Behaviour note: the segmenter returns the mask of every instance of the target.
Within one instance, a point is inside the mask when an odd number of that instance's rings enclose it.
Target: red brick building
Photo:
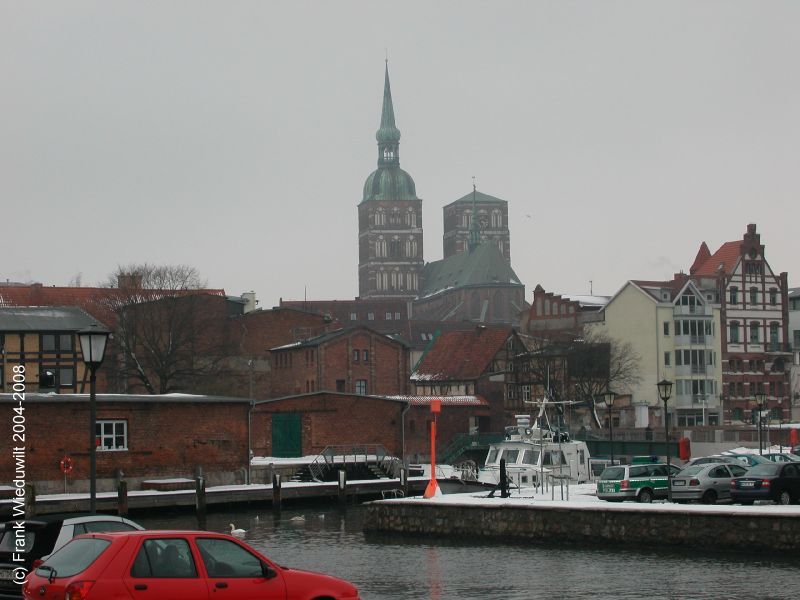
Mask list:
[[[416,367],[411,378],[417,396],[477,396],[487,399],[488,413],[483,406],[470,416],[468,429],[463,432],[476,431],[483,433],[504,431],[504,427],[512,422],[514,414],[520,410],[521,402],[517,397],[516,386],[510,373],[514,357],[525,350],[525,345],[512,327],[491,327],[480,325],[469,331],[452,331],[443,333],[435,339]]]
[[[248,399],[179,395],[122,395],[98,394],[97,399],[97,491],[110,491],[116,488],[117,479],[122,471],[132,490],[139,489],[140,480],[151,478],[193,477],[201,466],[209,485],[243,483],[248,463],[247,428]],[[58,464],[65,455],[73,459],[74,469],[67,477],[67,489],[71,492],[88,491],[89,455],[87,444],[90,408],[88,395],[50,395],[28,394],[25,401],[26,435],[26,481],[36,484],[38,494],[64,492],[64,477]],[[8,483],[14,478],[14,464],[11,460],[11,438],[5,435],[0,446],[0,453],[9,458],[0,462],[0,482]],[[17,405],[9,393],[0,396],[0,411],[10,419],[12,405]]]
[[[361,395],[382,395],[389,396],[407,393],[410,372],[407,346],[398,340],[365,327],[355,327],[336,331],[277,347],[271,349],[272,383],[271,393],[275,398],[319,391],[331,391]]]
[[[541,285],[537,285],[533,294],[533,301],[529,309],[522,314],[520,326],[522,331],[539,340],[560,341],[570,341],[583,334],[584,324],[598,318],[598,314],[609,301],[609,297],[605,296],[583,295],[567,296],[546,292]]]
[[[391,398],[327,392],[316,392],[290,397],[256,401],[251,417],[253,453],[257,456],[307,456],[319,454],[328,446],[348,447],[367,445],[381,445],[393,456],[401,456],[403,443],[402,414],[407,405],[405,401]]]

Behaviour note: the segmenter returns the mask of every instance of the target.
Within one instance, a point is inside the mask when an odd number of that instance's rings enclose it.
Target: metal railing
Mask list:
[[[323,481],[325,474],[337,465],[357,464],[374,465],[393,478],[398,477],[402,461],[388,453],[383,445],[377,444],[365,444],[361,445],[341,445],[327,446],[309,465],[309,471],[312,478],[316,481]]]
[[[450,463],[468,449],[488,449],[490,444],[499,442],[504,439],[504,434],[500,433],[483,433],[481,434],[456,434],[451,441],[441,452],[439,456],[439,461],[444,464]]]

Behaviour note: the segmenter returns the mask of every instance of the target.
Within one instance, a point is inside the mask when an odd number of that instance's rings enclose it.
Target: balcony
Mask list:
[[[712,309],[710,306],[686,305],[675,305],[673,313],[675,315],[689,315],[712,316]]]

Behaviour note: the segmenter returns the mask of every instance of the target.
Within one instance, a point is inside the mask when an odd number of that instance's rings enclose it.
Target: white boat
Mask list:
[[[500,482],[500,462],[504,461],[509,488],[538,487],[543,481],[548,485],[557,485],[561,482],[584,483],[590,480],[590,455],[586,442],[570,440],[567,433],[551,429],[544,423],[545,413],[542,408],[536,423],[531,427],[531,415],[516,415],[516,425],[505,428],[505,440],[490,445],[485,463],[477,472],[465,477],[436,477],[443,493],[459,493],[497,489]]]

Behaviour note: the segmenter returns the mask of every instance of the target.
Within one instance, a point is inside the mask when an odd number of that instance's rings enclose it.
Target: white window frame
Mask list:
[[[97,446],[97,451],[129,451],[129,446],[127,420],[121,419],[97,419],[95,428],[96,438],[100,442]],[[114,438],[119,435],[116,430],[117,425],[122,425],[123,447],[114,447]],[[105,425],[112,425],[112,433],[105,433]],[[105,443],[107,438],[112,442],[108,447]]]

